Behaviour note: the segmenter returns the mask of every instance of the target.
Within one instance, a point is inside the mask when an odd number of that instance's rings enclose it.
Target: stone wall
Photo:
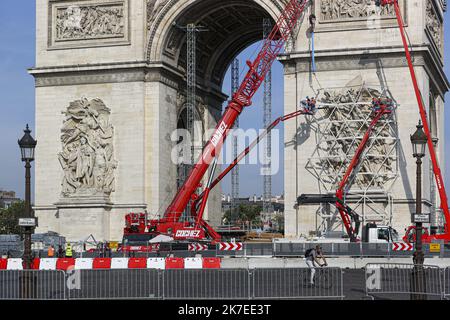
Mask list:
[[[299,30],[295,49],[282,59],[285,66],[285,113],[292,112],[306,96],[314,96],[325,88],[343,87],[356,77],[360,77],[368,86],[385,87],[399,105],[397,113],[399,145],[398,154],[399,177],[391,188],[385,191],[393,198],[392,225],[401,233],[411,222],[410,214],[414,211],[415,191],[415,160],[412,156],[412,149],[409,137],[414,131],[419,119],[419,112],[396,21],[389,9],[375,15],[371,5],[364,5],[362,1],[345,1],[323,0],[317,2],[313,9],[318,19],[315,36],[316,64],[317,72],[314,76],[310,72],[311,68],[310,41],[304,37],[309,34],[305,25]],[[437,152],[440,164],[444,163],[443,143],[444,131],[443,125],[444,111],[442,100],[449,87],[442,69],[442,52],[437,38],[442,37],[440,26],[433,22],[432,29],[436,32],[430,33],[430,5],[437,16],[438,21],[442,21],[442,7],[438,1],[416,1],[400,1],[410,40],[413,46],[414,63],[423,97],[428,97],[432,91],[435,96],[436,107],[433,111],[437,120],[433,133],[438,139]],[[317,179],[313,179],[305,166],[314,151],[316,138],[306,119],[300,119],[296,122],[286,123],[285,138],[286,147],[285,166],[286,215],[287,237],[308,236],[317,230],[321,222],[317,215],[318,205],[305,205],[295,209],[296,198],[302,194],[318,194],[322,192]],[[433,201],[430,190],[430,161],[428,155],[424,163],[423,191],[424,195],[424,212],[430,212]],[[429,110],[430,99],[423,98]],[[355,8],[351,3],[361,3]]]

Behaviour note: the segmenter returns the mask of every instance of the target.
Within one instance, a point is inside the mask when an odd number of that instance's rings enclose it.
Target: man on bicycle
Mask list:
[[[308,249],[305,253],[305,255],[306,263],[311,272],[310,283],[312,285],[314,285],[315,270],[316,266],[318,266],[322,267],[327,266],[326,258],[325,257],[323,253],[323,251],[320,245],[316,245],[315,249]],[[323,263],[320,263],[322,259]]]

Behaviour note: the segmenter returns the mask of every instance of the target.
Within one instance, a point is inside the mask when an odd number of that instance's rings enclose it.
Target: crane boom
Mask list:
[[[234,94],[217,126],[214,133],[208,142],[199,160],[193,167],[184,183],[165,212],[163,220],[166,222],[178,222],[185,209],[199,185],[214,158],[219,155],[225,139],[232,128],[237,118],[244,108],[252,104],[252,99],[264,80],[273,63],[289,38],[304,10],[310,0],[291,0],[281,14],[272,31],[264,42],[261,50],[253,63],[247,62],[249,69],[237,92]]]
[[[431,236],[425,236],[430,239],[424,239],[428,241],[433,239],[450,241],[450,231],[449,227],[450,219],[450,214],[445,186],[441,170],[438,162],[436,153],[427,118],[426,109],[424,105],[421,92],[418,83],[410,52],[403,20],[398,0],[379,0],[381,6],[393,5],[395,10],[397,20],[400,31],[403,44],[414,89],[415,94],[419,108],[420,115],[422,122],[424,131],[427,136],[427,143],[431,159],[435,178],[441,202],[441,208],[444,214],[445,220],[445,233]]]
[[[392,113],[391,101],[389,100],[386,102],[380,102],[377,107],[378,109],[374,110],[373,118],[366,131],[342,179],[336,192],[336,206],[339,212],[345,228],[352,243],[358,241],[359,226],[360,224],[359,216],[345,204],[344,196],[346,192],[346,188],[349,182],[350,178],[354,173],[360,163],[363,154],[367,146],[373,131],[378,123],[384,115]],[[352,224],[352,219],[356,223],[354,228]]]

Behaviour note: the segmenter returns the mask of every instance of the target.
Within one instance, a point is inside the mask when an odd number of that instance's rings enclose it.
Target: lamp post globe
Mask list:
[[[417,128],[415,133],[411,136],[411,141],[413,148],[413,156],[416,158],[423,158],[425,155],[426,147],[428,142],[428,138],[423,129],[423,125],[419,120],[419,123],[416,128]]]
[[[21,152],[21,157],[23,162],[30,162],[34,161],[34,151],[37,144],[37,141],[33,139],[31,135],[31,131],[27,123],[25,131],[24,129],[24,135],[18,142]]]

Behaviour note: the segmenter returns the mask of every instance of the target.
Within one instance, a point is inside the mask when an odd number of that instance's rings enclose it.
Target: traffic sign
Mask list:
[[[239,242],[235,243],[236,242],[220,242],[219,245],[219,250],[222,251],[242,251],[243,249],[243,244]]]
[[[414,223],[430,223],[430,214],[428,213],[424,214],[414,214]]]
[[[37,218],[19,218],[19,226],[26,227],[33,227],[37,226],[36,219]]]
[[[204,251],[208,250],[208,245],[204,244],[194,243],[190,243],[188,246],[188,250],[191,251]]]
[[[412,251],[414,248],[412,244],[405,243],[401,242],[402,243],[393,243],[393,247],[392,245],[393,251]]]
[[[441,245],[437,243],[431,243],[429,249],[430,247],[430,252],[433,253],[440,253],[441,251]]]

